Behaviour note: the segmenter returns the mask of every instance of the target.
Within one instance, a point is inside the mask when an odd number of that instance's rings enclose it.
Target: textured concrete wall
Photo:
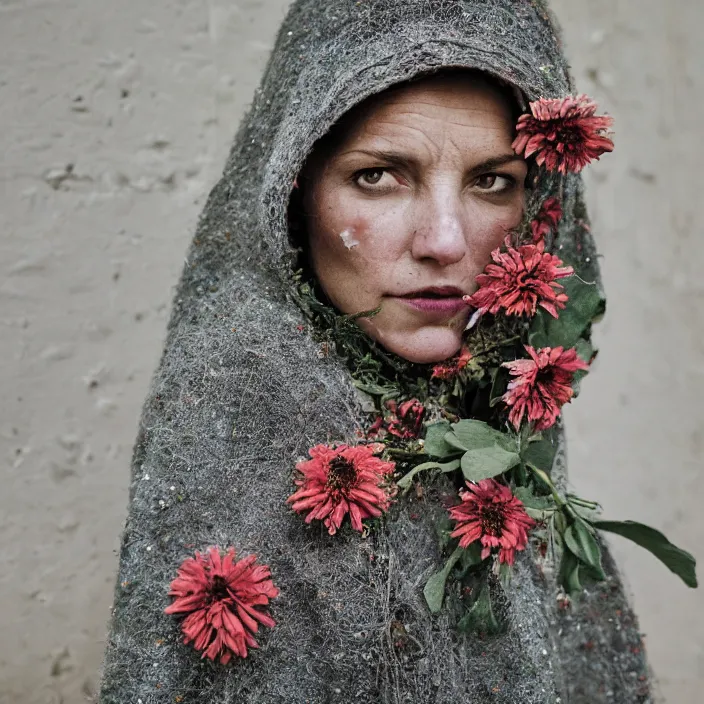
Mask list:
[[[89,700],[95,689],[116,564],[115,550],[125,509],[129,459],[141,402],[160,351],[170,297],[197,214],[224,161],[226,146],[255,87],[287,0],[0,0],[0,386],[0,703],[5,704],[75,704]],[[601,357],[578,402],[568,412],[573,475],[583,494],[601,499],[607,516],[648,521],[704,558],[704,519],[700,512],[704,482],[699,466],[704,446],[704,337],[702,217],[698,204],[702,155],[698,116],[702,113],[704,52],[698,40],[704,9],[698,0],[555,0],[581,89],[593,95],[616,117],[617,150],[589,173],[590,200],[610,298],[609,314],[599,330]],[[617,550],[633,590],[652,658],[668,702],[695,704],[704,681],[704,598],[686,588],[647,555],[618,542]]]

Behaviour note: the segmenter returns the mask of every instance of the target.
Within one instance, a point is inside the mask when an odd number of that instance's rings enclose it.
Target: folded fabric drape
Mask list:
[[[262,83],[236,137],[223,174],[204,208],[176,294],[164,352],[145,403],[133,460],[129,513],[126,523],[100,699],[105,704],[180,702],[273,704],[373,702],[537,704],[652,701],[638,626],[610,557],[604,562],[608,580],[565,611],[551,574],[543,574],[528,550],[519,555],[505,605],[507,628],[501,635],[484,638],[458,635],[448,614],[430,615],[422,594],[424,583],[443,563],[434,525],[444,510],[441,483],[427,493],[421,514],[400,496],[387,519],[368,540],[348,530],[331,537],[324,528],[307,526],[285,501],[293,493],[292,469],[311,447],[332,441],[353,442],[367,418],[349,372],[334,351],[322,350],[310,334],[310,323],[293,300],[295,252],[289,238],[287,211],[294,182],[314,143],[357,103],[391,85],[444,68],[479,69],[513,86],[522,102],[568,95],[573,87],[554,23],[543,1],[535,0],[297,0],[284,21]],[[255,553],[268,566],[279,593],[268,607],[277,626],[257,633],[259,648],[222,666],[183,644],[178,622],[166,613],[169,586],[185,558],[214,546],[235,546],[238,558]],[[600,281],[578,174],[563,180],[560,257],[578,264],[583,279]],[[564,442],[560,436],[554,474],[565,475]]]

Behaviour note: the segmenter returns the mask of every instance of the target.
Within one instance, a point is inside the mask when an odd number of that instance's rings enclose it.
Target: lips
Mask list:
[[[463,300],[464,291],[458,287],[450,286],[443,286],[439,287],[428,287],[395,297],[402,303],[420,312],[428,314],[434,317],[451,317],[464,310],[469,311]]]
[[[399,297],[412,299],[421,298],[432,298],[436,299],[440,298],[457,297],[461,298],[464,294],[463,290],[457,287],[451,286],[443,286],[439,287],[428,287],[424,289],[414,291],[407,294],[404,294]]]

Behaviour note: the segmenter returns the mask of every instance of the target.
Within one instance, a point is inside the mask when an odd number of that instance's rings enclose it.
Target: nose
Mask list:
[[[415,260],[432,260],[443,266],[459,263],[466,255],[468,247],[465,235],[463,206],[457,195],[443,189],[420,200],[415,214],[417,227],[414,232],[411,247],[411,253]]]

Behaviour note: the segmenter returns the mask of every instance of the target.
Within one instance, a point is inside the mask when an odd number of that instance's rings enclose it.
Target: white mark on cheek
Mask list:
[[[354,247],[359,245],[360,243],[354,236],[354,228],[348,228],[341,232],[339,235],[345,247],[350,250]]]

